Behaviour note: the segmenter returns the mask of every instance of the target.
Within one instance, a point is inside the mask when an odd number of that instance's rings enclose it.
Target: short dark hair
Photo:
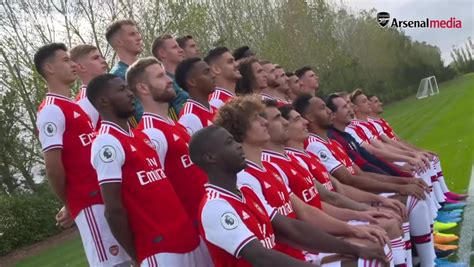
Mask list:
[[[43,68],[45,63],[54,56],[56,51],[59,50],[68,51],[64,43],[51,43],[42,46],[38,49],[34,56],[34,64],[37,71],[43,78],[46,78],[45,75]]]
[[[303,117],[306,112],[309,105],[310,104],[309,101],[313,96],[305,93],[306,94],[302,94],[295,99],[292,104],[295,110],[302,115]]]
[[[296,70],[295,71],[295,75],[299,77],[297,78],[301,78],[307,71],[312,71],[313,69],[309,66],[305,66],[300,68]]]
[[[136,93],[136,85],[141,82],[142,82],[144,77],[145,71],[146,68],[151,65],[158,64],[160,65],[160,63],[156,58],[152,57],[146,57],[148,58],[143,58],[136,61],[131,65],[128,68],[126,74],[126,81],[130,89],[135,93]]]
[[[173,39],[173,37],[169,34],[164,34],[160,36],[159,36],[156,38],[154,40],[151,47],[151,52],[153,56],[160,60],[162,59],[159,57],[159,53],[156,51],[160,48],[161,48],[166,40]]]
[[[235,60],[239,60],[244,58],[252,56],[252,54],[250,50],[249,46],[243,46],[236,48],[232,53]]]
[[[335,105],[333,100],[337,98],[343,98],[342,96],[336,93],[333,93],[326,97],[325,101],[326,105],[332,112],[336,112],[337,110],[337,109],[336,105]]]
[[[179,63],[177,67],[176,66],[175,77],[176,83],[177,83],[179,87],[180,87],[186,91],[189,89],[187,84],[187,80],[191,71],[192,71],[193,66],[198,62],[203,60],[202,59],[197,57],[194,58],[186,59]]]
[[[213,147],[212,142],[214,136],[218,130],[223,127],[213,124],[198,131],[194,133],[189,143],[189,154],[191,161],[199,167],[204,170],[206,169],[206,164],[204,155],[209,152],[209,148]]]
[[[108,74],[104,74],[97,76],[91,80],[87,86],[86,92],[86,96],[95,108],[97,109],[97,98],[103,95],[107,88],[107,85],[111,79],[119,78],[119,77],[115,75],[107,73]]]
[[[289,114],[293,109],[294,111],[294,107],[290,104],[287,104],[283,105],[278,108],[283,118],[286,118],[284,119],[289,120]]]
[[[289,77],[296,75],[292,72],[287,72],[284,74],[288,77]]]
[[[226,47],[217,47],[212,49],[208,52],[208,54],[204,57],[204,61],[205,61],[209,64],[211,64],[223,55],[224,53],[229,52],[229,49]]]
[[[376,97],[377,97],[377,96],[373,94],[370,94],[366,95],[368,100],[372,101],[371,100],[371,98]]]
[[[112,23],[107,27],[105,35],[107,41],[111,46],[112,44],[112,40],[115,35],[121,30],[122,26],[128,25],[132,26],[136,26],[136,24],[133,20],[127,19],[123,19],[125,20],[119,20]]]
[[[252,71],[252,64],[257,63],[259,62],[257,58],[255,57],[250,57],[243,59],[239,64],[239,65],[238,69],[242,76],[242,78],[237,81],[236,88],[236,93],[242,95],[247,94],[251,94],[255,88],[253,88],[255,85],[255,78]]]
[[[183,36],[176,38],[176,40],[179,46],[183,49],[185,48],[186,44],[188,41],[189,40],[193,40],[193,37],[190,35],[186,35],[184,36]]]

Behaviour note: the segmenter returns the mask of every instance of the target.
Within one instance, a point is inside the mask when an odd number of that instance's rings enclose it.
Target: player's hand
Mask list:
[[[421,160],[422,160],[427,171],[430,167],[430,163],[431,164],[429,157],[428,157],[424,154],[419,152],[417,157]]]
[[[384,251],[383,246],[365,246],[355,245],[357,248],[356,254],[358,258],[369,259],[374,259],[378,260],[384,264],[386,267],[389,262],[389,260]]]
[[[370,223],[377,223],[377,218],[385,218],[390,219],[393,217],[388,214],[384,212],[375,210],[370,210],[366,211],[358,211],[357,214],[357,218],[355,219],[362,221],[366,221]]]
[[[408,179],[409,183],[414,184],[418,186],[426,192],[429,193],[429,187],[424,180],[420,178],[415,177],[411,179]]]
[[[438,156],[438,154],[436,152],[428,150],[424,150],[424,153],[426,153],[430,159],[430,160],[434,161]]]
[[[357,226],[352,226],[352,235],[355,237],[363,239],[367,239],[373,242],[375,242],[383,246],[383,245],[388,243],[389,242],[390,242],[386,233],[383,229],[378,226],[374,225],[366,226],[368,225],[355,225]]]
[[[408,161],[408,162],[413,168],[415,172],[419,173],[424,171],[424,164],[422,160],[417,158],[410,158]]]
[[[413,196],[420,200],[424,200],[426,198],[425,191],[421,188],[414,184],[407,184],[401,186],[400,191],[399,193],[402,195],[409,196]]]
[[[382,196],[380,201],[382,205],[388,208],[389,208],[398,214],[401,218],[401,219],[405,219],[407,215],[407,213],[405,205],[401,202],[399,200],[387,198]]]
[[[63,206],[60,210],[55,217],[56,221],[56,225],[64,228],[68,228],[72,226],[74,223],[74,221],[70,215],[70,214],[67,208]]]

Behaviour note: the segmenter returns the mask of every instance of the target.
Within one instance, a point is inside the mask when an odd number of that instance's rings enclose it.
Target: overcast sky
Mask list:
[[[413,29],[405,28],[404,30],[407,35],[418,41],[424,41],[430,44],[440,47],[442,58],[447,66],[452,61],[450,54],[453,45],[457,46],[464,45],[469,37],[474,38],[474,0],[343,0],[346,4],[355,10],[368,9],[375,8],[379,11],[385,11],[390,13],[390,17],[399,20],[412,20],[439,19],[448,20],[452,17],[462,21],[462,29],[445,29],[421,28]]]

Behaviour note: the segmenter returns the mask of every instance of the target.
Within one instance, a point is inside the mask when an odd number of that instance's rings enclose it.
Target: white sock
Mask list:
[[[395,267],[400,266],[398,267],[406,266],[406,259],[405,244],[402,237],[400,235],[400,237],[390,240],[390,245],[391,245],[394,262]]]
[[[410,225],[410,229],[411,239],[415,242],[413,242],[416,247],[420,261],[422,267],[430,267],[434,266],[434,261],[436,257],[434,251],[434,247],[431,230],[431,219],[429,210],[426,201],[422,200],[413,200],[414,198],[410,196],[408,203],[412,202],[416,202],[414,206],[409,215]]]
[[[438,180],[440,184],[441,188],[444,194],[445,193],[450,192],[449,188],[448,188],[444,178],[441,166],[440,161],[438,157],[435,157],[434,161],[432,161],[434,166],[437,173]]]
[[[450,191],[447,186],[445,182],[444,176],[440,176],[439,175],[438,180],[440,184],[440,186],[444,194],[445,193],[450,192]]]
[[[410,226],[409,222],[405,222],[402,224],[403,232],[403,240],[405,244],[406,261],[407,267],[412,267],[412,256],[411,245],[410,230]]]
[[[435,200],[439,203],[437,204],[445,202],[446,201],[444,193],[441,188],[440,184],[438,180],[438,174],[435,167],[434,167],[432,163],[431,166],[428,172],[430,174],[432,182],[434,195],[435,195],[436,199]]]
[[[433,190],[436,197],[436,199],[438,203],[444,203],[446,200],[446,198],[441,188],[439,181],[435,181],[437,182],[433,183]]]

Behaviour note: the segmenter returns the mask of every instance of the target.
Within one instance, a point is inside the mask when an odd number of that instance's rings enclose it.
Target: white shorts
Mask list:
[[[80,212],[76,218],[75,221],[80,233],[84,249],[90,266],[96,267],[126,266],[130,266],[131,262],[129,256],[114,237],[109,227],[104,215],[105,206],[102,204],[96,204],[82,210]]]
[[[190,267],[212,267],[214,266],[206,245],[204,241],[200,238],[200,243],[198,247],[192,251],[187,253],[182,254],[176,253],[159,253],[151,256],[145,259],[141,263],[140,267],[155,267],[162,266],[179,267],[183,266]]]
[[[336,255],[336,253],[322,253],[314,254],[307,252],[305,254],[305,258],[306,262],[316,265],[321,265],[321,261],[324,259],[322,258],[333,255]],[[332,261],[334,262],[329,262],[322,265],[322,266],[327,267],[337,267],[341,266],[341,261]]]

